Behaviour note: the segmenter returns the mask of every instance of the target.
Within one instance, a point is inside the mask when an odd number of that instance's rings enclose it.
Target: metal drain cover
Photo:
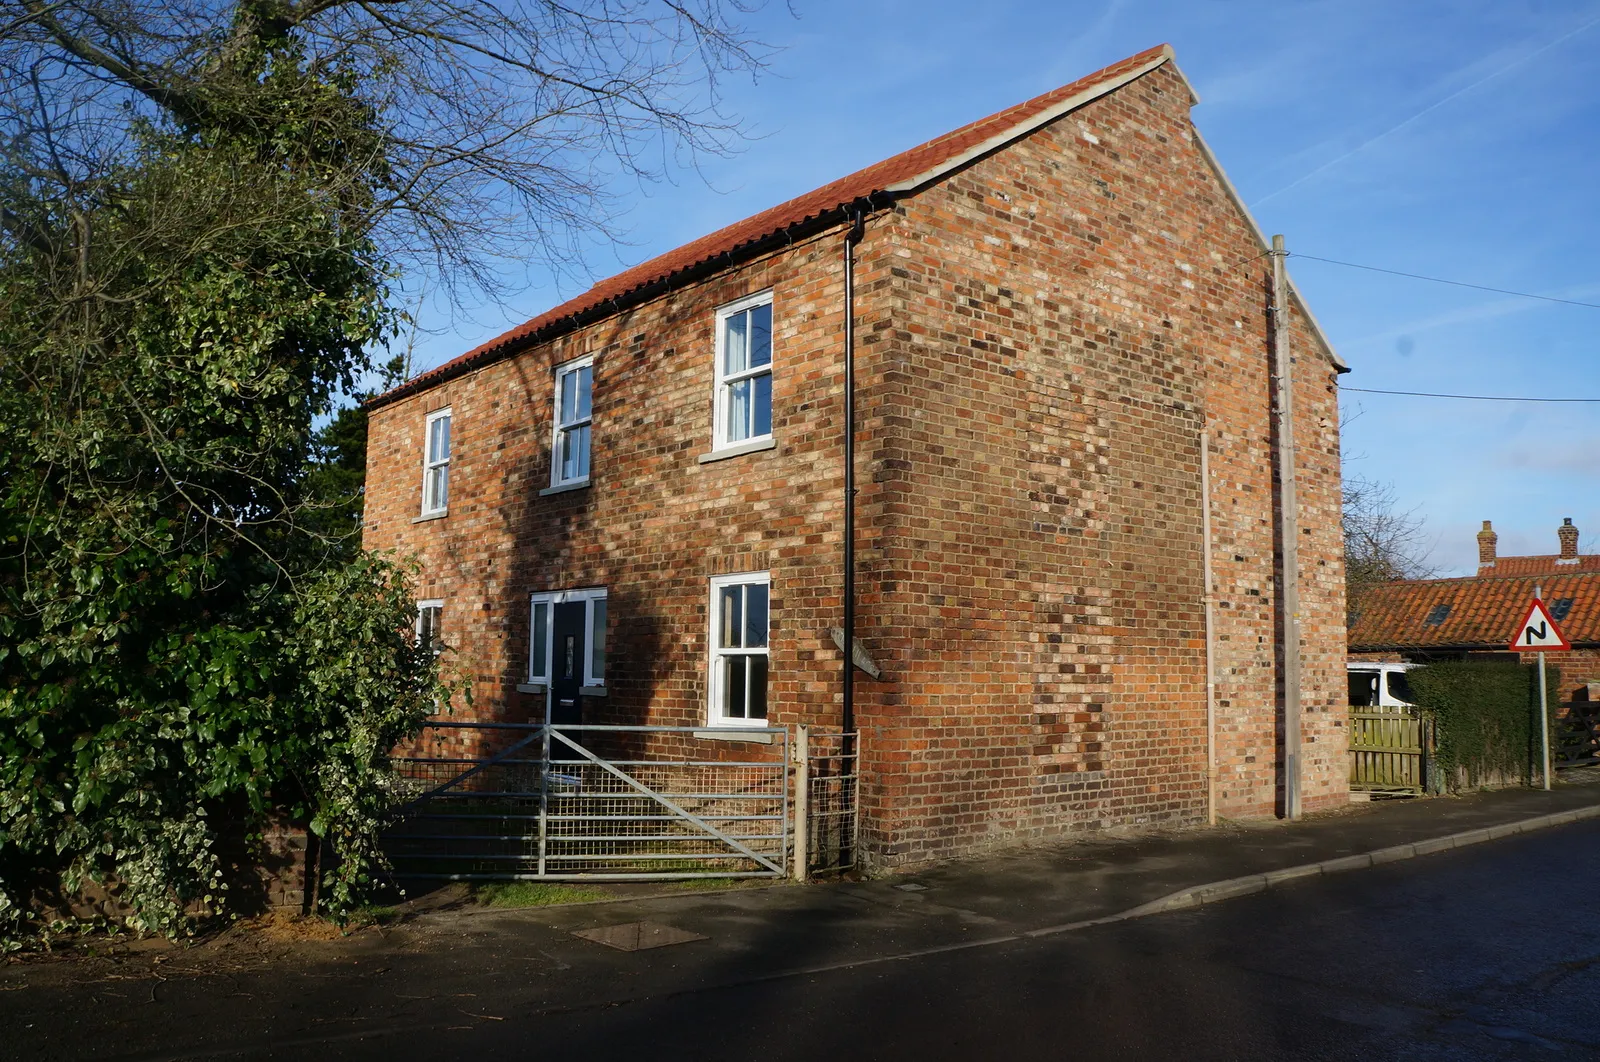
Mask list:
[[[619,950],[631,952],[709,939],[704,935],[649,921],[641,921],[574,931],[572,935]]]

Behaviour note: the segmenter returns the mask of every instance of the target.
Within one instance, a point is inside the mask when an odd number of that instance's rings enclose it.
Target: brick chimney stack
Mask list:
[[[1492,528],[1490,520],[1484,520],[1480,531],[1477,535],[1478,545],[1478,553],[1480,569],[1494,567],[1496,560],[1496,554],[1498,537]]]
[[[1575,562],[1578,556],[1579,529],[1573,526],[1572,519],[1569,517],[1564,519],[1563,525],[1557,530],[1560,543],[1560,559],[1564,561]]]

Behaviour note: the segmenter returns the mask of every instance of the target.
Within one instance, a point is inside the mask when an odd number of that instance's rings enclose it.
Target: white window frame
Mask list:
[[[449,497],[449,468],[453,451],[453,441],[450,437],[453,427],[450,406],[427,413],[425,420],[422,454],[423,461],[421,511],[423,516],[447,513]],[[431,450],[434,424],[441,419],[449,421],[446,431],[447,440],[447,453],[442,459],[435,459]],[[444,470],[445,484],[443,504],[430,507],[430,482],[439,468]]]
[[[711,578],[708,605],[708,679],[707,720],[709,726],[724,728],[765,728],[771,726],[771,703],[770,694],[771,660],[770,648],[772,617],[770,571],[758,571],[715,576]],[[727,649],[718,646],[719,601],[723,588],[744,585],[761,585],[767,588],[768,612],[766,645],[759,648]],[[768,709],[766,718],[745,718],[729,717],[722,714],[723,694],[720,661],[722,657],[735,655],[748,657],[759,656],[767,660],[768,694],[766,701]]]
[[[776,313],[772,314],[771,357],[767,365],[729,375],[724,374],[726,325],[730,318],[762,305],[773,306],[773,291],[769,289],[738,300],[717,309],[715,317],[714,386],[714,418],[712,451],[749,447],[772,439],[775,409],[769,409],[769,429],[767,433],[736,440],[730,438],[729,411],[731,386],[738,382],[764,375],[771,377],[775,387],[776,343]],[[769,396],[769,402],[776,396]]]
[[[592,472],[593,442],[593,375],[594,355],[587,355],[560,365],[555,369],[552,411],[551,487],[569,487],[588,483]],[[586,416],[563,421],[562,386],[564,378],[585,368],[589,369],[590,393],[590,413]],[[586,472],[582,475],[568,479],[562,477],[562,444],[567,433],[582,427],[589,427],[588,451],[585,455]]]
[[[425,599],[416,602],[415,636],[420,646],[424,633],[423,617],[425,610],[432,609],[437,610],[439,616],[434,628],[439,632],[438,643],[434,647],[435,656],[441,653],[445,647],[442,641],[444,599]]]
[[[605,603],[608,599],[608,589],[602,587],[550,592],[535,592],[529,596],[529,646],[527,683],[547,686],[551,680],[553,648],[553,613],[555,605],[580,601],[585,603],[585,626],[586,638],[582,685],[586,688],[603,688],[605,684],[604,667],[595,674],[595,649],[598,642],[604,644],[605,638],[597,639],[596,602]],[[535,644],[535,609],[540,606],[545,608],[543,647]],[[543,660],[542,673],[535,673],[535,659]],[[609,608],[601,607],[602,624],[608,619]],[[603,625],[598,633],[606,634]]]

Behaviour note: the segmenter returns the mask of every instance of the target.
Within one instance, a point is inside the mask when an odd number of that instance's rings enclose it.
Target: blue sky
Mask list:
[[[753,16],[755,34],[779,49],[760,78],[727,81],[723,104],[756,134],[732,159],[710,158],[658,185],[619,185],[627,244],[592,248],[588,263],[595,280],[932,137],[1165,40],[1201,96],[1194,118],[1265,230],[1284,233],[1290,252],[1600,304],[1600,180],[1600,0],[1525,3],[1411,0],[1115,0],[1092,3],[793,0],[793,16],[781,3]],[[1441,574],[1470,573],[1481,519],[1493,519],[1503,554],[1556,551],[1555,527],[1569,515],[1584,532],[1585,552],[1600,546],[1600,405],[1465,402],[1347,393],[1345,447],[1350,472],[1394,485],[1400,504],[1424,517]],[[1439,285],[1299,258],[1289,267],[1340,353],[1355,371],[1342,380],[1352,387],[1510,396],[1600,397],[1599,310]],[[435,365],[584,289],[586,280],[554,280],[533,266],[508,304],[464,312],[424,305],[416,367]]]

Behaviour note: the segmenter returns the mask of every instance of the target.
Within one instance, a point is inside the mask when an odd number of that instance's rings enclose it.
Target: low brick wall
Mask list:
[[[317,865],[305,825],[280,816],[272,818],[258,833],[241,822],[223,823],[219,828],[229,911],[248,917],[274,911],[308,914]],[[71,895],[42,884],[32,894],[32,908],[46,921],[59,919],[123,921],[132,911],[120,882],[113,877],[100,882],[86,880]],[[190,913],[201,918],[209,913],[204,904],[197,903],[190,906]]]
[[[318,865],[306,826],[280,818],[269,823],[261,835],[260,846],[254,865],[235,867],[235,873],[241,876],[241,885],[255,893],[261,909],[309,913]]]

